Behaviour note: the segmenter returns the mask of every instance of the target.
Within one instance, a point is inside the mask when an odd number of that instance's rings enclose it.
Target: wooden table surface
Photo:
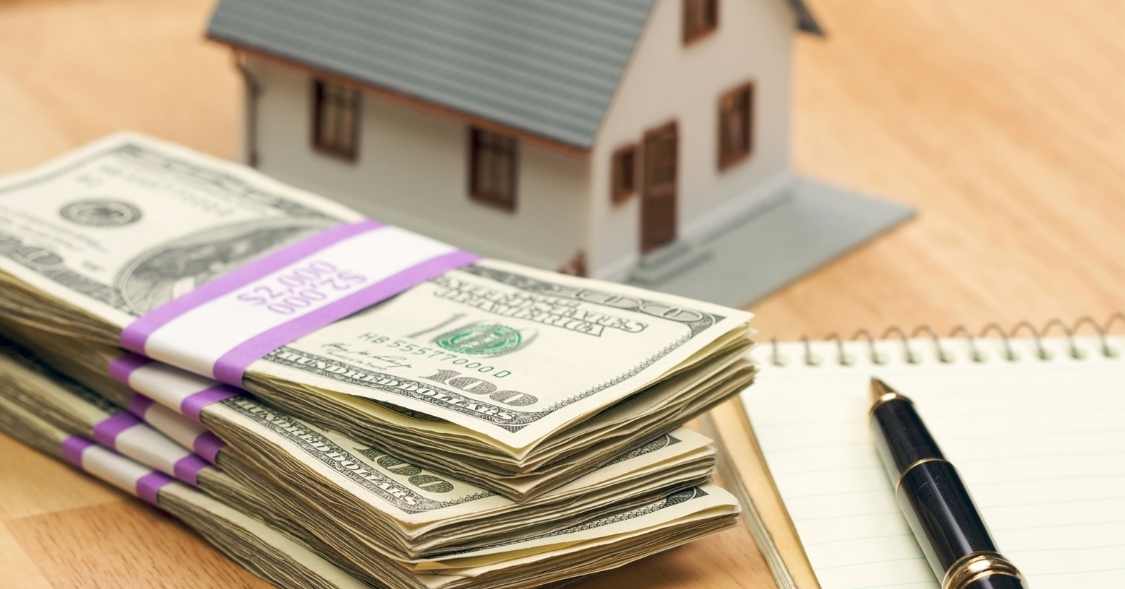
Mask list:
[[[843,185],[909,202],[920,210],[919,218],[753,306],[763,338],[784,338],[924,323],[946,331],[957,324],[980,327],[993,320],[1010,325],[1027,318],[1038,325],[1053,317],[1104,316],[1124,308],[1125,285],[1125,47],[1118,23],[1125,22],[1125,3],[1087,0],[1068,2],[1009,0],[812,0],[813,7],[831,33],[825,41],[803,37],[796,42],[794,162],[800,171]],[[0,173],[19,170],[114,130],[132,129],[155,134],[210,153],[233,158],[238,151],[240,86],[225,49],[203,41],[200,35],[213,0],[3,0],[0,9]],[[0,435],[0,585],[18,587],[265,587],[170,519]],[[586,582],[584,587],[772,587],[772,580],[747,532],[737,529]]]

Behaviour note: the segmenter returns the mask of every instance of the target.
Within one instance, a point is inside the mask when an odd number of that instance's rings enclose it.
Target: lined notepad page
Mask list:
[[[806,367],[804,344],[782,344],[780,356],[788,361],[784,367],[771,366],[767,343],[754,356],[762,364],[759,379],[742,398],[766,461],[818,580],[825,589],[926,588],[938,586],[895,503],[891,485],[876,456],[867,418],[870,376],[876,375],[911,398],[945,453],[961,473],[1000,550],[1024,572],[1032,588],[1125,587],[1125,358],[1125,340],[1109,340],[1122,355],[1106,359],[1096,339],[1080,340],[1085,359],[1071,359],[1064,339],[1045,341],[1050,360],[1039,360],[1031,341],[1014,342],[1017,361],[1003,360],[998,341],[977,344],[987,352],[982,363],[971,362],[966,341],[951,340],[943,343],[953,361],[941,364],[932,351],[934,342],[914,341],[918,364],[905,363],[902,341],[875,344],[885,364],[873,364],[866,344],[845,347],[852,366],[840,366],[836,344],[814,343],[810,350],[820,366]]]

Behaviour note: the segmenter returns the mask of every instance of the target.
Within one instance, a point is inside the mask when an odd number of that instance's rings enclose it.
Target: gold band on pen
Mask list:
[[[874,401],[869,410],[869,415],[873,414],[878,407],[889,401],[900,400],[912,403],[911,399],[891,389],[887,389],[887,391],[879,395]]]
[[[971,583],[990,576],[1001,575],[1014,577],[1024,581],[1022,574],[1013,564],[1001,555],[995,552],[976,552],[967,555],[955,562],[947,572],[941,583],[941,589],[962,589]]]
[[[901,488],[903,480],[913,469],[927,463],[942,462],[949,463],[949,461],[943,458],[929,457],[917,460],[906,467],[895,483],[895,493],[898,494]]]

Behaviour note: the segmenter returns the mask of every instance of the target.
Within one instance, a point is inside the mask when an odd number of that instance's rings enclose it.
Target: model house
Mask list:
[[[790,83],[792,37],[795,29],[818,30],[802,3],[794,0],[632,0],[529,1],[391,0],[220,0],[208,28],[208,37],[232,46],[245,79],[245,154],[249,163],[286,182],[331,196],[380,220],[416,230],[479,252],[548,268],[568,267],[595,276],[623,278],[643,257],[681,239],[698,239],[765,201],[790,179]]]

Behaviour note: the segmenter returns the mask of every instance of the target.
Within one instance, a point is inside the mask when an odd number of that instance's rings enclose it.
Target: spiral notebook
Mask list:
[[[780,587],[821,587],[825,589],[920,589],[939,587],[897,508],[890,485],[874,451],[867,419],[869,377],[877,376],[911,397],[949,459],[957,466],[1002,552],[1021,568],[1033,588],[1125,587],[1125,337],[1104,335],[1110,322],[1083,321],[1093,335],[1080,337],[1058,321],[1049,325],[1060,337],[1040,337],[1042,331],[1024,323],[1017,331],[1030,337],[1016,338],[993,326],[984,337],[939,338],[923,327],[913,339],[894,328],[892,339],[872,340],[863,333],[853,340],[762,344],[753,352],[761,370],[758,380],[737,403],[719,409],[712,417],[750,501],[747,519]]]

